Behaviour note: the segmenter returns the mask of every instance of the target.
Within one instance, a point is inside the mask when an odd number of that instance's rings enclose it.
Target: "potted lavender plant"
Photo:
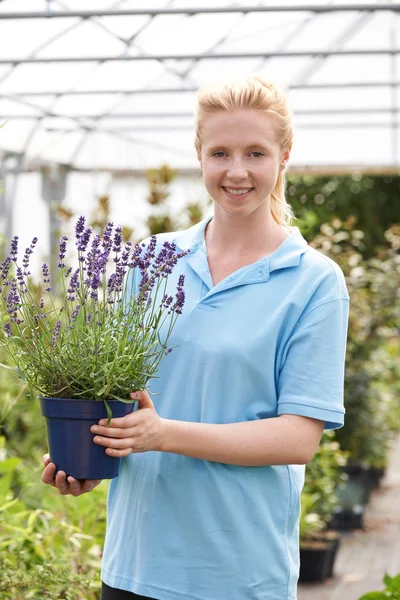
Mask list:
[[[179,276],[174,295],[167,294],[167,279],[184,253],[177,252],[175,244],[166,241],[157,252],[157,239],[153,235],[147,243],[132,245],[129,241],[123,246],[121,228],[108,223],[101,235],[95,235],[81,215],[75,226],[76,265],[66,265],[67,239],[64,235],[59,244],[57,289],[53,289],[47,264],[42,265],[42,283],[38,287],[32,283],[29,262],[37,241],[36,237],[25,251],[21,264],[18,263],[18,237],[13,238],[9,254],[0,265],[0,343],[5,349],[10,364],[1,366],[13,369],[41,398],[42,413],[46,416],[50,456],[57,468],[78,479],[95,479],[114,478],[118,473],[120,460],[106,455],[103,448],[93,443],[90,426],[101,418],[125,415],[134,408],[129,393],[143,388],[156,373],[163,355],[169,353],[168,340],[185,300],[183,275]]]

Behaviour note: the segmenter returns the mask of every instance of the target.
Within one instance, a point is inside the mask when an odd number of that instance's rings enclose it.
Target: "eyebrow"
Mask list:
[[[256,148],[260,148],[271,151],[271,146],[264,142],[256,142],[258,143],[253,143],[248,145],[243,149],[246,151]],[[208,151],[223,150],[229,147],[222,143],[220,144],[213,144],[213,145],[209,147]]]

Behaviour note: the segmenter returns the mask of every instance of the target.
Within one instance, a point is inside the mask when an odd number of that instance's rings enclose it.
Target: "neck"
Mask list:
[[[263,217],[254,213],[243,217],[232,217],[226,214],[220,215],[216,210],[214,216],[208,224],[205,231],[205,239],[208,251],[224,254],[237,255],[256,253],[269,254],[275,251],[288,235],[288,231],[281,225],[277,223],[270,212]]]

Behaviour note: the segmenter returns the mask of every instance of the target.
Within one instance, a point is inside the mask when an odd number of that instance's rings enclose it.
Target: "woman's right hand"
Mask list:
[[[69,495],[78,496],[91,491],[100,484],[102,480],[78,480],[70,476],[68,478],[65,472],[59,471],[55,476],[56,469],[56,465],[50,461],[50,457],[49,454],[45,454],[42,459],[45,467],[41,478],[44,483],[52,486],[58,489],[58,490],[61,495]]]

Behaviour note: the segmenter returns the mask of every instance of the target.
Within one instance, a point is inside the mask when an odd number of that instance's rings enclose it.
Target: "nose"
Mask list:
[[[248,178],[248,171],[242,159],[238,158],[233,158],[229,166],[227,173],[228,178],[233,181],[241,181]]]

